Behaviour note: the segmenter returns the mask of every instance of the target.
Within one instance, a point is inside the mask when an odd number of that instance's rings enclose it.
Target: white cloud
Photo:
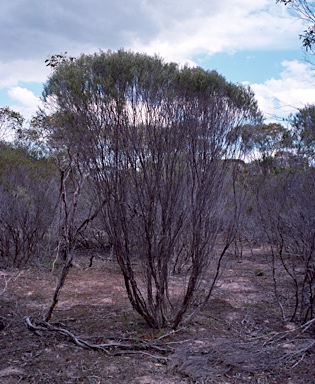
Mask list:
[[[156,52],[168,61],[194,64],[194,57],[210,55],[220,52],[232,53],[242,50],[272,50],[295,49],[301,45],[298,36],[304,28],[300,21],[289,15],[286,7],[276,4],[275,0],[193,0],[181,0],[129,0],[128,2],[107,0],[67,0],[55,0],[53,10],[49,0],[33,1],[31,8],[28,0],[18,0],[5,3],[0,16],[0,54],[0,89],[10,88],[10,96],[21,103],[15,108],[20,112],[23,107],[28,117],[35,103],[35,96],[20,90],[23,83],[45,83],[50,71],[44,64],[47,55],[68,51],[71,56],[78,56],[81,52],[90,53],[102,49],[117,49],[121,47],[151,54]],[[291,64],[284,71],[279,80],[272,79],[263,84],[254,84],[262,109],[268,113],[273,113],[275,96],[295,104],[299,98],[308,93],[311,99],[312,89],[306,87],[304,79],[301,89],[301,72]],[[284,95],[280,92],[285,83]],[[276,95],[272,95],[272,90],[277,91]]]
[[[222,2],[201,0],[193,2],[183,1],[176,11],[175,4],[166,6],[165,1],[159,6],[155,4],[150,6],[151,12],[154,22],[160,26],[158,33],[148,42],[143,42],[139,37],[133,41],[131,48],[138,51],[153,53],[157,53],[169,60],[184,62],[194,55],[201,54],[207,54],[211,55],[220,52],[235,52],[239,50],[262,49],[276,49],[281,50],[299,46],[298,36],[303,28],[300,21],[292,18],[284,7],[275,4],[273,0],[236,0],[226,0]]]
[[[5,63],[0,61],[0,88],[4,88],[16,86],[18,85],[19,81],[28,82],[34,82],[43,83],[46,79],[49,73],[49,68],[46,67],[44,62],[47,56],[39,60],[31,59],[19,59],[11,61]]]
[[[18,104],[12,106],[11,108],[16,111],[21,113],[24,118],[29,119],[33,116],[41,102],[40,98],[36,97],[33,92],[25,88],[19,87],[13,87],[7,91],[8,95],[14,102],[18,102]]]
[[[298,108],[302,108],[307,104],[315,104],[315,84],[314,71],[310,64],[300,62],[293,60],[295,61],[283,61],[282,65],[284,69],[280,74],[280,78],[276,79],[272,78],[260,84],[252,84],[251,87],[254,91],[260,107],[268,119],[279,118],[284,118],[288,116],[288,114],[296,112]]]
[[[29,90],[25,88],[19,87],[13,87],[8,91],[8,95],[13,99],[18,101],[22,104],[28,107],[33,107],[38,104],[39,99]]]
[[[160,54],[164,59],[183,63],[191,60],[193,55],[203,55],[221,52],[233,52],[244,49],[285,49],[299,46],[298,34],[303,30],[300,22],[290,16],[285,7],[275,3],[275,0],[194,0],[182,0],[179,4],[178,0],[131,0],[127,2],[115,2],[111,0],[71,1],[55,0],[53,11],[48,0],[35,3],[30,7],[27,0],[18,0],[6,5],[0,17],[0,33],[4,38],[0,40],[0,87],[17,85],[16,80],[30,81],[26,77],[43,81],[47,73],[44,63],[47,54],[68,51],[72,56],[101,49],[117,49],[121,47],[143,52]]]

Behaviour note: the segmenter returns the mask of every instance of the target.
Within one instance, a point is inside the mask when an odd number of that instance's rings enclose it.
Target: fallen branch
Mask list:
[[[315,324],[315,319],[312,319],[307,322],[301,325],[299,325],[288,330],[274,334],[263,343],[263,347],[280,345],[280,342],[285,351],[281,359],[288,362],[293,360],[294,362],[291,368],[296,367],[304,358],[306,354],[314,350],[315,346],[315,340],[312,338],[305,337],[305,332],[308,331],[311,326]]]
[[[305,323],[292,328],[285,331],[272,334],[272,335],[269,339],[264,342],[264,346],[270,343],[274,342],[278,342],[281,340],[286,339],[290,334],[292,339],[292,340],[296,339],[309,329],[314,323],[315,326],[315,318],[314,318]],[[299,332],[296,334],[294,333]]]
[[[98,344],[94,344],[76,336],[71,332],[63,328],[55,326],[47,322],[42,322],[39,324],[34,324],[28,316],[25,320],[27,326],[29,330],[35,333],[39,336],[42,336],[43,332],[48,332],[46,331],[55,332],[67,336],[73,343],[82,348],[94,350],[100,350],[106,353],[107,355],[116,356],[124,354],[142,354],[158,360],[162,360],[166,361],[168,358],[164,356],[152,354],[147,351],[152,350],[165,354],[173,352],[173,350],[170,346],[164,347],[153,342],[149,342],[137,339],[133,342],[110,341],[106,343]],[[158,338],[156,342],[160,342]]]

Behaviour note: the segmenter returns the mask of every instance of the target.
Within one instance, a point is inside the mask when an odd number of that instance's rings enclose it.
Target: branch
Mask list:
[[[9,281],[13,279],[13,277],[12,275],[10,278],[6,278],[6,274],[3,272],[2,271],[0,276],[2,276],[4,280],[4,288],[0,292],[0,296],[6,292],[8,285]],[[14,279],[15,281],[23,272],[22,270]]]
[[[47,331],[54,332],[67,336],[73,343],[82,348],[94,350],[100,350],[106,353],[107,355],[116,356],[124,354],[142,354],[158,360],[168,360],[168,357],[152,354],[146,351],[152,349],[164,354],[173,352],[173,348],[169,346],[163,347],[153,342],[139,341],[138,339],[128,343],[119,341],[111,341],[106,343],[98,344],[91,343],[76,336],[71,332],[63,328],[52,325],[47,322],[43,322],[38,325],[32,322],[29,316],[25,320],[28,329],[41,337],[42,333]],[[110,351],[113,349],[119,349],[115,351]]]
[[[0,297],[7,289],[8,283],[12,278],[12,277],[7,279],[5,274],[3,272],[2,276],[4,280],[4,287],[0,293]]]

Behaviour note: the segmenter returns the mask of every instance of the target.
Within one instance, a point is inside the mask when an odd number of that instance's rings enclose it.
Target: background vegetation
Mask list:
[[[79,247],[95,245],[110,251],[120,268],[131,305],[152,328],[170,327],[175,329],[189,321],[209,300],[222,267],[226,252],[234,247],[239,258],[244,247],[252,247],[258,244],[269,250],[276,294],[283,317],[304,323],[314,318],[315,303],[314,146],[315,106],[308,105],[289,118],[285,125],[274,123],[265,124],[252,92],[249,88],[229,83],[215,71],[205,71],[200,68],[180,68],[174,63],[166,63],[160,58],[121,50],[71,58],[61,55],[53,56],[51,62],[52,72],[44,88],[45,108],[26,126],[21,116],[7,108],[1,108],[0,196],[0,268],[35,266],[45,262],[53,265],[58,257],[62,262],[60,277],[51,304],[43,318],[48,322]],[[278,281],[279,267],[290,277],[291,286],[282,287]],[[7,131],[15,133],[15,142],[6,140]]]

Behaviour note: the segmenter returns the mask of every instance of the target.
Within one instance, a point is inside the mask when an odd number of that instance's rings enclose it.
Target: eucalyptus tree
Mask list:
[[[45,85],[44,97],[48,108],[52,108],[54,118],[50,120],[48,141],[58,141],[80,155],[81,164],[95,193],[94,204],[102,203],[102,221],[113,245],[113,250],[122,272],[128,296],[134,309],[143,316],[149,326],[159,328],[167,325],[174,328],[192,316],[211,296],[223,256],[234,238],[237,226],[238,208],[233,209],[233,219],[224,217],[230,196],[226,189],[230,182],[228,178],[229,159],[241,152],[237,132],[243,123],[254,124],[262,119],[252,92],[249,88],[229,83],[215,71],[205,71],[200,68],[179,68],[175,63],[165,63],[160,57],[121,51],[115,52],[102,52],[92,55],[83,55],[75,60],[62,62],[55,69]],[[223,233],[223,242],[217,248],[219,235]]]
[[[300,37],[302,40],[302,44],[305,49],[313,55],[314,54],[315,32],[315,2],[312,0],[276,0],[277,3],[282,3],[287,6],[294,15],[300,19],[308,24],[307,30],[304,30]]]
[[[20,113],[16,112],[10,108],[8,107],[1,107],[0,110],[0,141],[5,141],[14,137],[14,132],[22,127],[24,120],[24,119]]]
[[[240,128],[240,143],[248,159],[253,160],[265,160],[274,158],[280,156],[284,152],[291,151],[292,147],[292,134],[289,129],[278,123],[271,123],[265,124],[263,123],[254,127],[250,125],[245,125]]]
[[[309,163],[314,165],[315,155],[315,105],[306,105],[306,106],[298,110],[298,112],[289,116],[289,120],[292,130],[293,146],[297,155],[303,160],[303,159]]]

